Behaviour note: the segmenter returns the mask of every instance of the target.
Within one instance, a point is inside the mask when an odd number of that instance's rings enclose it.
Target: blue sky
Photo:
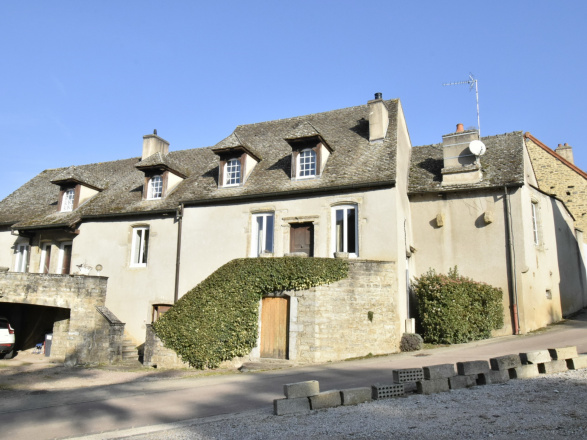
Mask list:
[[[476,126],[475,94],[467,85],[442,87],[445,82],[466,80],[471,71],[478,80],[482,136],[519,130],[528,131],[552,148],[566,142],[573,146],[576,165],[587,170],[587,153],[580,132],[587,116],[585,79],[587,37],[584,24],[587,2],[581,1],[371,1],[225,1],[212,2],[145,0],[56,1],[0,1],[0,144],[6,174],[0,193],[2,199],[44,169],[121,159],[141,155],[142,137],[157,128],[159,135],[170,141],[172,150],[210,146],[229,135],[237,125],[290,117],[364,104],[378,91],[386,98],[401,98],[413,146],[437,143],[461,121],[467,127]]]

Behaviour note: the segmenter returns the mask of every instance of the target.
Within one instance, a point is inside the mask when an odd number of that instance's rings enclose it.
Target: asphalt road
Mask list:
[[[521,336],[511,336],[473,343],[367,359],[254,373],[236,373],[232,375],[169,380],[143,381],[75,390],[28,394],[10,401],[0,400],[0,438],[38,440],[70,437],[145,426],[170,423],[190,419],[203,418],[270,408],[274,399],[283,397],[283,384],[307,380],[319,380],[321,390],[326,390],[368,386],[377,382],[390,382],[392,369],[417,367],[462,361],[488,359],[497,356],[534,350],[576,345],[580,353],[587,353],[587,311],[581,315],[536,334]]]

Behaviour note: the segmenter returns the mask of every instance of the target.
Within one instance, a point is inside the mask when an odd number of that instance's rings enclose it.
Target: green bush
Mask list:
[[[419,334],[415,333],[404,333],[400,341],[400,350],[403,352],[408,352],[421,350],[423,346],[423,338]]]
[[[500,329],[503,325],[503,307],[502,302],[503,294],[502,290],[483,283],[476,282],[468,278],[459,275],[456,267],[447,275],[437,274],[432,270],[415,280],[414,289],[416,297],[418,320],[424,340],[429,343],[438,343],[451,344],[489,338],[493,329]]]
[[[277,291],[300,290],[337,281],[348,276],[348,261],[335,259],[283,257],[285,258],[258,258],[233,260],[220,268],[186,294],[159,320],[153,324],[154,331],[167,347],[173,349],[183,361],[196,368],[215,368],[223,361],[248,354],[256,344],[258,332],[258,318],[259,302],[262,296]]]

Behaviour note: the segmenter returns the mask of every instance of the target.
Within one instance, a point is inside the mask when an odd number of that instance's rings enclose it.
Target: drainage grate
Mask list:
[[[404,384],[376,384],[372,386],[372,398],[375,400],[397,397],[402,397],[405,395],[404,388]]]

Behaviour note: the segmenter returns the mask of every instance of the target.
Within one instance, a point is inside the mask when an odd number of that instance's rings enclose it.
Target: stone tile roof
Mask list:
[[[163,161],[174,168],[180,164],[186,179],[161,200],[142,200],[144,173],[135,167],[141,162],[140,157],[110,162],[76,166],[76,173],[81,176],[95,176],[103,190],[72,212],[66,213],[56,212],[59,186],[50,182],[69,174],[66,168],[44,171],[0,202],[0,224],[10,224],[17,228],[51,227],[74,224],[84,218],[124,214],[136,214],[174,210],[181,202],[192,203],[212,202],[229,198],[266,196],[313,191],[324,191],[345,187],[364,187],[396,183],[396,148],[398,100],[385,101],[390,119],[387,137],[383,142],[370,145],[368,140],[369,122],[369,106],[364,105],[304,116],[240,126],[226,139],[211,147],[169,152],[164,158],[152,158],[154,162]],[[334,149],[320,178],[291,181],[291,146],[284,140],[294,133],[308,134],[315,131]],[[212,149],[242,145],[258,154],[261,160],[255,167],[244,186],[218,189],[218,171],[219,159]],[[151,164],[151,158],[146,158],[143,164]]]
[[[444,192],[457,190],[494,187],[501,187],[505,185],[524,184],[524,144],[523,135],[521,131],[481,138],[487,148],[485,155],[481,156],[480,160],[483,176],[482,180],[476,184],[453,185],[441,187],[442,180],[443,156],[442,144],[414,147],[412,151],[408,190],[409,194],[432,192]]]
[[[163,154],[159,152],[154,154],[135,164],[135,167],[140,170],[145,170],[151,168],[155,168],[159,167],[172,170],[184,177],[186,176],[187,171],[183,169],[183,165],[179,162],[173,160],[169,154]]]

